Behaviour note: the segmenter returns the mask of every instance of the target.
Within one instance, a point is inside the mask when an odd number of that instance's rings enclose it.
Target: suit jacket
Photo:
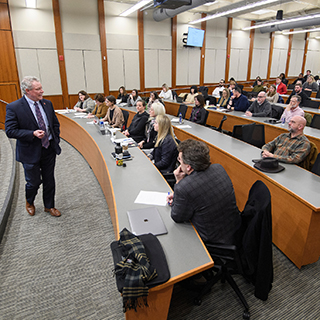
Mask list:
[[[241,224],[241,220],[236,202],[233,186],[231,181],[228,175],[224,169],[220,164],[212,164],[204,171],[194,171],[189,175],[185,176],[179,183],[174,186],[174,196],[171,214],[172,219],[176,222],[182,222],[191,221],[202,239],[206,243],[213,243],[234,244],[234,234]]]
[[[17,139],[16,148],[16,160],[23,163],[36,163],[40,161],[42,148],[41,139],[39,139],[33,135],[34,130],[40,130],[37,121],[33,114],[27,101],[24,97],[21,98],[7,105],[6,112],[5,129],[8,137]],[[52,102],[43,98],[40,102],[46,114],[48,121],[50,132],[52,136],[51,144],[56,154],[61,154],[61,149],[59,145],[60,139],[59,135],[60,133],[60,125],[53,108]]]

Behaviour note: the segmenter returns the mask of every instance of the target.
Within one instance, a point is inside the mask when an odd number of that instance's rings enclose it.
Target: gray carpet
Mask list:
[[[116,287],[112,272],[112,260],[109,245],[114,239],[113,231],[106,202],[99,185],[87,163],[78,152],[62,140],[62,153],[57,159],[56,175],[57,185],[56,207],[62,211],[61,218],[55,218],[43,212],[41,197],[41,189],[36,200],[36,215],[32,218],[25,212],[24,185],[24,176],[19,163],[18,186],[5,235],[0,247],[0,319],[105,319],[120,320],[124,319],[121,307],[121,299]],[[252,319],[320,319],[320,261],[299,270],[276,248],[274,248],[274,264],[275,278],[272,290],[267,301],[263,302],[253,296],[254,289],[239,276],[235,277],[250,306]],[[169,314],[169,320],[241,319],[243,309],[229,285],[219,283],[204,299],[201,306],[193,306],[192,293],[184,290],[179,284],[175,286]]]

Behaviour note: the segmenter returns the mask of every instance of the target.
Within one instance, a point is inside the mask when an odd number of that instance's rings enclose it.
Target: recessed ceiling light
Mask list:
[[[26,4],[26,7],[29,8],[36,8],[36,0],[25,0]]]
[[[253,14],[260,15],[270,13],[275,12],[275,10],[263,9],[258,10],[251,13]]]

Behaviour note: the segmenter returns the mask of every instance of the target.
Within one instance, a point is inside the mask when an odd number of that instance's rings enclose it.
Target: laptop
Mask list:
[[[148,207],[144,208],[126,211],[130,222],[131,232],[138,236],[144,234],[153,233],[151,234],[156,235],[167,234],[168,232],[165,226],[157,208],[155,207]]]

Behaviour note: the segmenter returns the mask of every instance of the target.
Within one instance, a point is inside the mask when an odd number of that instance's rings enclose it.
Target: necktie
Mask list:
[[[37,102],[34,103],[35,107],[35,110],[39,126],[40,130],[43,130],[45,133],[43,138],[41,139],[42,145],[44,148],[48,148],[49,146],[49,141],[46,129],[46,126],[43,118],[41,113]]]

